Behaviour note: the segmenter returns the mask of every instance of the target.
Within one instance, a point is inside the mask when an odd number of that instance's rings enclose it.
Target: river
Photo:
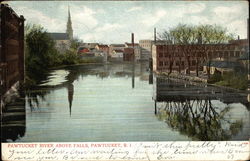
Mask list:
[[[230,91],[216,90],[211,87],[202,87],[198,85],[192,85],[172,80],[168,80],[156,77],[152,78],[152,73],[149,72],[147,63],[138,63],[134,65],[127,63],[121,64],[94,65],[83,65],[67,67],[63,69],[52,70],[50,76],[37,87],[24,93],[18,100],[7,107],[3,114],[3,121],[2,125],[3,135],[2,141],[7,142],[78,142],[121,141],[177,141],[200,140],[248,140],[250,137],[250,120],[249,103],[245,101],[247,97],[244,94],[234,93]]]

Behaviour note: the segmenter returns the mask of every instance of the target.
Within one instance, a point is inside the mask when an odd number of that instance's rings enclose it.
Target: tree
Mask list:
[[[55,48],[55,43],[53,40],[41,26],[32,25],[28,25],[24,28],[26,29],[25,35],[26,49],[25,57],[26,73],[29,78],[37,80],[45,75],[49,67],[54,66],[56,61],[57,61],[58,53],[56,49]]]
[[[222,26],[212,25],[199,25],[195,26],[191,25],[180,24],[176,26],[165,31],[159,35],[161,39],[166,40],[170,44],[180,45],[181,50],[182,50],[180,54],[179,52],[179,57],[184,57],[187,62],[187,73],[190,73],[190,64],[191,64],[190,60],[191,52],[196,54],[191,56],[195,56],[196,68],[196,74],[198,77],[198,73],[199,63],[202,62],[208,62],[210,65],[212,57],[209,55],[208,44],[221,44],[225,43],[229,40],[233,39],[233,35],[232,34],[228,34],[226,28],[220,27]],[[196,48],[196,51],[194,51],[194,44],[203,44]],[[179,70],[181,67],[181,63],[179,63]],[[210,77],[210,70],[208,73],[208,77]],[[208,64],[208,70],[211,68]],[[198,51],[202,51],[202,53],[196,52]],[[203,56],[204,60],[200,60]],[[172,70],[171,68],[170,71]]]

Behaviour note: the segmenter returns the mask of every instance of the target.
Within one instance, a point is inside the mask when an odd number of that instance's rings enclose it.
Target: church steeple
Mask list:
[[[68,33],[70,39],[72,40],[73,38],[73,32],[71,18],[70,12],[70,8],[68,6],[68,15],[67,28],[66,33]]]

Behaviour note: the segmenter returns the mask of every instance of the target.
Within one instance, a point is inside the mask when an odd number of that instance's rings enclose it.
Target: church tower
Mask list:
[[[68,16],[67,27],[66,34],[67,32],[71,41],[73,38],[73,32],[71,18],[70,12],[70,8],[68,8]]]

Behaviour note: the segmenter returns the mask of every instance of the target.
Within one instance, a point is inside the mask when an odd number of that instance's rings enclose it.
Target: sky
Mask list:
[[[193,25],[206,24],[215,24],[227,28],[228,32],[240,36],[240,38],[247,38],[247,32],[248,2],[246,1],[143,1],[71,1],[9,1],[8,3],[18,15],[25,15],[26,23],[39,24],[45,28],[49,32],[65,32],[68,16],[68,6],[70,7],[71,17],[74,37],[76,37],[86,42],[94,42],[106,44],[117,43],[131,42],[131,33],[135,34],[135,43],[142,39],[153,39],[153,31],[155,26],[157,29],[157,33],[159,34],[168,29],[176,26],[180,23]]]

